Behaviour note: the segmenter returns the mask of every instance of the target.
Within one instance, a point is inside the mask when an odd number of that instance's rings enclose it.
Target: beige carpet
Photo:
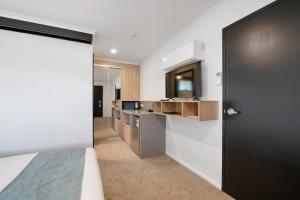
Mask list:
[[[94,118],[94,136],[95,142],[101,141],[106,139],[119,137],[119,134],[112,129],[112,118],[110,117],[96,117],[98,118]]]
[[[204,180],[167,156],[162,156],[144,159],[140,159],[133,153],[128,145],[121,139],[111,140],[96,144],[95,148],[99,162],[103,182],[105,197],[106,200],[228,200],[232,198],[212,186]]]

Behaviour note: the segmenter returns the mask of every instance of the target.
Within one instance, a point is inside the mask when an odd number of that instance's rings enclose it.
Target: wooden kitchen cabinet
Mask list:
[[[138,101],[140,96],[140,75],[140,71],[139,67],[135,66],[124,66],[123,68],[122,66],[121,81],[121,99],[124,101]]]
[[[128,145],[130,145],[130,141],[131,137],[130,132],[130,125],[126,124],[127,123],[122,123],[122,137]]]

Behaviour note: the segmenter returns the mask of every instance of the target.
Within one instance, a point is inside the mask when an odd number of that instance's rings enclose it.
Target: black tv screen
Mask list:
[[[201,97],[202,95],[202,91],[201,70],[201,62],[197,62],[192,64],[186,65],[170,72],[166,73],[166,97],[169,98],[182,98]]]

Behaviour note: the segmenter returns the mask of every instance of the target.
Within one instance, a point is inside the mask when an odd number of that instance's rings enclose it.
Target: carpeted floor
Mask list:
[[[119,137],[119,134],[112,129],[112,124],[111,119],[112,121],[111,117],[96,117],[98,118],[94,118],[94,136],[95,142],[98,142],[106,139]]]
[[[95,148],[99,162],[103,182],[105,197],[106,200],[228,200],[232,199],[226,194],[212,186],[204,180],[167,156],[163,156],[141,159],[134,154],[126,143],[121,139],[114,139],[95,144]]]

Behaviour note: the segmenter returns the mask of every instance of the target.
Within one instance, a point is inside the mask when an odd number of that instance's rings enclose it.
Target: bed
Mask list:
[[[81,187],[80,198],[77,199],[84,200],[104,200],[104,197],[100,172],[97,160],[96,154],[93,148],[86,148],[83,154],[84,164],[82,171],[82,175],[80,179],[81,181]],[[32,161],[40,153],[34,153],[30,154],[27,154],[15,156],[0,158],[0,194],[20,175],[25,168],[29,165]]]

